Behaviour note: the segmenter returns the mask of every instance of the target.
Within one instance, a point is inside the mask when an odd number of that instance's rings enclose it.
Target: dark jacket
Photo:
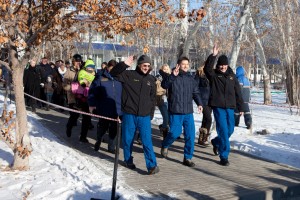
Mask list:
[[[115,118],[122,115],[121,108],[121,103],[122,85],[121,83],[113,78],[108,71],[104,69],[105,70],[99,70],[94,79],[90,87],[88,97],[88,103],[90,107],[96,107],[96,114],[104,116],[111,117]]]
[[[243,101],[240,86],[238,81],[235,75],[229,65],[227,71],[224,73],[216,69],[213,69],[216,57],[211,54],[206,61],[204,69],[204,71],[210,83],[211,93],[210,91],[209,105],[213,107],[228,108],[232,108],[232,109],[236,108],[240,111],[244,111],[242,109]]]
[[[168,89],[168,108],[170,113],[175,114],[188,114],[193,113],[193,98],[194,100],[198,106],[202,104],[200,96],[199,89],[197,83],[194,79],[193,76],[186,72],[180,70],[178,76],[174,76],[173,73],[169,75],[160,70],[160,74],[162,75],[163,79],[161,85],[164,89]]]
[[[241,66],[240,66],[236,68],[236,76],[240,84],[242,95],[243,99],[245,103],[249,103],[250,101],[250,83],[248,78],[246,77],[245,76],[245,69]]]
[[[197,73],[194,78],[197,83],[200,93],[200,96],[204,107],[205,106],[208,105],[209,98],[210,94],[210,89],[209,80],[205,77],[207,76],[201,76]]]
[[[139,116],[146,116],[151,115],[155,107],[156,87],[155,81],[155,77],[149,74],[143,74],[138,67],[134,70],[125,70],[128,66],[123,62],[119,62],[110,72],[110,74],[122,83],[123,88],[122,95],[122,111],[126,113],[133,114]]]
[[[41,85],[40,87],[42,77],[41,73],[39,69],[40,68],[34,67],[29,66],[24,72],[23,82],[24,88],[24,92],[35,97],[41,98],[40,97],[40,91]]]
[[[51,75],[53,76],[55,71],[54,70],[49,64],[45,64],[45,65],[41,63],[39,64],[41,65],[36,66],[41,72],[42,78],[41,82],[44,83],[48,82],[47,81],[47,77]]]

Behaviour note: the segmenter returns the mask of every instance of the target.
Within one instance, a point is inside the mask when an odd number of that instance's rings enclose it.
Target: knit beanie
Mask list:
[[[84,65],[85,70],[87,68],[93,68],[95,71],[95,65],[93,61],[94,60],[89,59],[87,60],[86,61]]]
[[[137,61],[137,65],[144,64],[142,63],[147,63],[151,64],[151,60],[147,55],[143,55],[139,57]]]
[[[221,65],[228,65],[229,64],[228,59],[226,55],[221,55],[218,59],[217,63],[217,67]]]
[[[76,55],[73,55],[73,59],[76,61],[81,62],[82,60],[82,56],[78,54],[74,54]]]

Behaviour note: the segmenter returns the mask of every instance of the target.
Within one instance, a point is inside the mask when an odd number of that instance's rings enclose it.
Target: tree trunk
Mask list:
[[[281,36],[281,43],[283,47],[284,66],[286,67],[286,83],[289,102],[291,105],[295,105],[297,101],[298,98],[297,93],[297,78],[295,74],[295,68],[294,64],[293,59],[295,52],[293,38],[292,40],[293,32],[291,12],[293,7],[290,0],[285,2],[286,7],[283,7],[286,9],[285,12],[284,19],[281,15],[279,10],[278,5],[276,0],[272,0],[272,6],[274,14],[275,15],[278,28],[279,32]],[[284,32],[287,31],[287,34]]]
[[[174,59],[177,61],[178,58],[182,56],[189,56],[182,53],[184,53],[184,46],[187,38],[188,28],[188,17],[186,16],[186,17],[181,20],[180,28],[179,39],[179,43],[177,49],[177,59]],[[180,9],[182,9],[187,16],[188,12],[188,4],[187,0],[180,0]]]
[[[249,18],[250,13],[250,9],[249,0],[246,0],[242,1],[241,15],[239,21],[238,26],[236,30],[236,34],[234,40],[234,41],[231,52],[230,61],[230,66],[234,71],[236,67],[236,64],[239,54],[241,43],[244,33],[245,28],[247,21],[248,16]]]
[[[211,51],[212,48],[213,50],[214,42],[214,26],[212,12],[212,8],[210,2],[211,2],[210,0],[207,4],[208,11],[207,14],[209,26],[209,50]],[[208,52],[209,55],[211,53],[209,52]]]
[[[265,55],[263,47],[259,37],[251,15],[250,14],[249,23],[250,27],[255,37],[257,50],[257,54],[262,64],[261,65],[263,74],[264,86],[264,104],[270,104],[272,103],[271,92],[270,81],[270,77],[268,73],[267,72],[266,67],[267,67]]]
[[[194,25],[193,29],[190,32],[185,40],[184,45],[183,43],[183,47],[182,54],[178,57],[183,56],[187,56],[187,57],[189,56],[189,52],[192,42],[194,39],[196,35],[196,34],[201,26],[202,24],[202,22],[198,22]]]
[[[26,148],[30,151],[32,151],[32,148],[29,136],[27,124],[27,115],[25,105],[24,93],[23,88],[23,70],[24,72],[23,66],[20,66],[20,62],[18,60],[16,51],[12,49],[11,51],[10,49],[10,55],[12,66],[13,73],[12,74],[13,83],[15,95],[16,109],[16,142],[14,152],[14,159],[12,167],[14,169],[25,170],[29,168],[29,156],[20,156],[20,152],[16,149],[19,147]]]

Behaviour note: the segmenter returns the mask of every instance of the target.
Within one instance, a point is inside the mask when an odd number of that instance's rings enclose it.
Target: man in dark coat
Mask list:
[[[234,118],[234,109],[236,108],[242,113],[242,107],[243,101],[240,86],[238,81],[235,75],[232,70],[228,65],[228,60],[227,56],[223,55],[219,57],[217,62],[216,69],[213,69],[214,64],[219,50],[215,44],[212,54],[208,57],[205,64],[204,71],[206,75],[210,82],[211,90],[209,101],[209,105],[212,107],[216,123],[216,127],[218,136],[211,140],[213,147],[214,153],[217,155],[219,152],[220,160],[220,164],[224,166],[228,166],[229,164],[228,158],[230,150],[230,146],[229,139],[234,130],[235,119]]]
[[[191,167],[195,166],[194,162],[191,160],[193,156],[194,148],[195,132],[195,128],[193,112],[193,100],[195,101],[198,107],[200,114],[202,110],[202,104],[201,100],[198,86],[192,75],[189,74],[189,59],[186,57],[181,57],[178,61],[176,67],[170,75],[168,75],[162,71],[159,72],[164,77],[161,85],[164,89],[168,89],[168,105],[169,115],[170,131],[165,138],[162,143],[161,154],[163,157],[167,157],[168,151],[169,146],[179,137],[182,132],[182,126],[184,129],[184,138],[185,140],[183,166],[184,165]]]
[[[122,110],[123,114],[122,123],[122,140],[125,164],[128,168],[133,169],[137,168],[133,162],[132,150],[135,132],[138,128],[143,145],[144,155],[147,169],[149,174],[154,174],[159,172],[154,151],[153,149],[151,133],[151,112],[155,106],[156,90],[155,77],[149,74],[151,70],[151,61],[149,57],[145,55],[141,55],[137,61],[137,65],[136,70],[126,70],[133,62],[133,56],[131,56],[124,62],[119,63],[111,70],[110,74],[115,77],[121,82],[123,87],[122,96]]]
[[[27,69],[25,69],[24,73],[23,82],[24,88],[24,92],[28,94],[37,98],[40,98],[40,94],[41,82],[42,76],[40,71],[38,67],[36,67],[36,62],[35,60],[31,60]],[[31,106],[33,112],[36,112],[36,100],[30,97],[27,97],[27,103],[30,107]]]
[[[48,62],[48,59],[45,57],[43,57],[38,67],[41,73],[42,78],[41,80],[42,86],[40,88],[40,98],[45,101],[47,100],[45,92],[45,88],[43,87],[47,82],[48,75],[49,76],[54,76],[54,70]],[[46,110],[49,110],[47,109],[48,107],[43,103],[42,102],[42,107],[45,107]]]
[[[99,70],[96,75],[90,87],[88,97],[88,103],[90,112],[94,113],[98,115],[107,117],[115,119],[120,118],[122,114],[121,108],[121,104],[122,84],[118,81],[113,78],[110,74],[110,72],[117,63],[115,60],[110,60],[106,68]],[[99,118],[99,121],[97,125],[97,140],[94,147],[95,151],[99,150],[101,144],[102,138],[107,131],[109,132],[108,151],[111,153],[115,153],[115,140],[117,132],[117,123],[118,122],[102,118]]]

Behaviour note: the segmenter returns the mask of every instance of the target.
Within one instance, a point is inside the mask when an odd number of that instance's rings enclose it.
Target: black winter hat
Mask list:
[[[73,55],[73,58],[74,60],[79,62],[82,61],[82,56],[78,54],[74,54],[76,55]]]
[[[222,55],[218,58],[217,65],[217,66],[224,65],[228,65],[229,64],[228,59],[226,55]]]
[[[147,63],[151,64],[151,59],[146,55],[142,55],[138,58],[137,63],[137,65],[144,64],[142,63]]]

